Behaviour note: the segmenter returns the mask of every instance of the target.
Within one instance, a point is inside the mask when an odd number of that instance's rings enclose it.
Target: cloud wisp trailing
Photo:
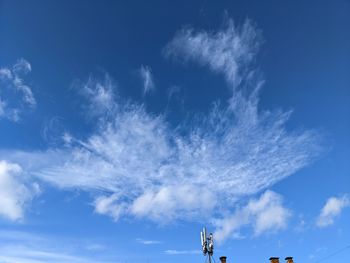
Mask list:
[[[123,101],[114,95],[115,86],[108,75],[101,79],[90,78],[87,83],[81,83],[82,93],[89,103],[89,116],[98,117],[99,121],[94,133],[86,139],[79,139],[70,134],[64,148],[53,148],[45,152],[7,154],[7,158],[17,159],[25,168],[27,162],[36,163],[27,170],[42,180],[63,189],[80,189],[95,193],[96,197],[94,203],[96,213],[110,215],[115,221],[126,216],[153,220],[162,224],[178,220],[196,221],[205,219],[209,221],[221,214],[226,214],[234,209],[237,200],[258,193],[296,172],[313,161],[321,151],[317,132],[310,130],[288,131],[286,125],[291,112],[258,110],[258,93],[263,81],[257,78],[253,70],[249,68],[258,47],[256,41],[258,33],[249,21],[237,29],[230,20],[226,28],[213,33],[190,29],[179,31],[166,48],[168,54],[185,58],[209,67],[212,71],[222,73],[233,88],[233,94],[226,104],[216,104],[207,116],[197,116],[196,120],[179,128],[172,128],[164,114],[157,115],[148,113],[143,105]],[[273,229],[272,225],[282,228],[289,212],[281,206],[280,196],[271,192],[267,192],[257,201],[251,201],[247,207],[236,213],[244,213],[248,217],[247,222],[254,224],[254,233],[258,235],[263,232]],[[270,220],[269,216],[259,210],[259,203],[266,208],[276,208],[279,213],[276,221]],[[218,224],[218,231],[224,231],[224,222]],[[228,233],[235,232],[236,228],[230,225]],[[222,234],[223,239],[229,234]]]
[[[36,101],[30,87],[26,85],[23,79],[24,76],[31,72],[31,66],[29,62],[24,59],[20,59],[11,67],[6,67],[0,68],[0,119],[3,118],[13,121],[18,121],[23,110],[27,108],[31,109],[36,106]]]
[[[42,263],[46,262],[61,263],[67,262],[78,263],[101,262],[111,262],[113,261],[101,259],[101,254],[95,253],[106,248],[99,244],[93,243],[86,245],[84,240],[76,239],[73,243],[71,238],[68,243],[66,239],[62,239],[59,237],[46,236],[28,232],[16,231],[8,231],[0,231],[0,262],[13,263]],[[85,253],[90,251],[94,252],[87,257],[87,253]],[[70,243],[69,250],[64,244]]]
[[[179,31],[172,40],[168,44],[164,50],[165,56],[169,57],[185,59],[185,61],[189,61],[196,62],[203,66],[207,66],[214,72],[223,74],[229,83],[236,87],[247,77],[252,69],[251,64],[255,58],[257,52],[259,48],[261,40],[260,32],[253,26],[251,20],[246,20],[244,24],[240,27],[235,27],[232,19],[226,21],[226,28],[217,32],[197,31],[191,28],[187,28]]]
[[[152,240],[146,239],[138,238],[137,237],[136,242],[144,245],[154,245],[161,244],[164,242],[157,240]]]
[[[169,250],[165,250],[164,253],[170,255],[183,255],[196,254],[200,254],[203,252],[200,250],[183,250],[167,249]]]
[[[320,213],[317,219],[316,224],[317,226],[321,228],[329,226],[333,224],[336,217],[338,217],[341,213],[344,208],[349,207],[350,207],[350,198],[346,195],[344,195],[340,197],[331,197],[327,200]]]
[[[86,82],[84,82],[77,80],[73,83],[73,87],[77,89],[80,94],[86,99],[87,103],[83,105],[84,112],[86,112],[89,117],[94,117],[101,116],[105,117],[109,115],[113,111],[115,106],[113,89],[115,86],[115,84],[108,74],[104,74],[103,78],[97,79],[91,76],[90,76]]]
[[[153,75],[150,67],[148,66],[141,65],[139,72],[139,74],[143,84],[143,90],[144,94],[150,93],[150,92],[154,91],[155,87],[154,81],[153,79]]]

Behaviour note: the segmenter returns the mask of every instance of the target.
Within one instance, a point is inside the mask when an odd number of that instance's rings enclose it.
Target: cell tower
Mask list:
[[[203,231],[201,231],[201,242],[203,254],[205,256],[209,255],[208,256],[208,263],[212,263],[212,257],[214,249],[214,244],[213,235],[211,232],[208,237],[207,234],[206,229],[204,226]]]

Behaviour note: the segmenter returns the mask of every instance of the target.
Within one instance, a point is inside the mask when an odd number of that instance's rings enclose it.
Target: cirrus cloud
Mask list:
[[[149,66],[147,66],[141,65],[139,72],[141,80],[142,80],[143,84],[143,88],[144,94],[148,93],[154,90],[155,88],[154,80],[153,79],[153,75],[151,70]]]
[[[18,121],[22,112],[27,108],[31,109],[36,106],[36,101],[31,89],[28,85],[24,83],[23,77],[28,74],[32,70],[31,66],[29,62],[22,58],[17,61],[12,67],[6,67],[0,68],[0,118],[4,118],[8,119],[12,121]]]
[[[251,20],[246,20],[242,26],[236,27],[231,19],[226,20],[226,27],[222,30],[216,32],[196,31],[191,28],[187,28],[180,30],[168,44],[164,50],[165,56],[170,57],[185,59],[185,61],[194,61],[204,66],[208,66],[212,71],[223,74],[228,82],[235,87],[240,84],[251,70],[250,66],[254,59],[259,48],[261,40],[260,32],[252,24]]]
[[[52,148],[47,151],[32,153],[27,152],[6,153],[8,159],[15,158],[34,175],[42,180],[62,189],[79,189],[93,193],[96,197],[94,202],[95,212],[108,215],[117,220],[123,217],[145,218],[161,223],[167,223],[176,220],[198,221],[204,219],[208,221],[235,209],[238,200],[259,193],[301,169],[312,162],[321,152],[318,133],[312,130],[288,130],[285,126],[292,112],[277,110],[270,111],[258,109],[259,91],[264,81],[258,78],[249,67],[258,48],[257,31],[249,22],[238,28],[229,21],[227,28],[214,32],[196,31],[192,29],[180,31],[167,47],[167,52],[172,56],[184,57],[209,67],[212,71],[222,73],[233,88],[233,94],[226,103],[216,104],[207,116],[199,115],[194,117],[193,121],[173,128],[164,114],[150,114],[142,104],[123,101],[114,95],[115,85],[108,75],[101,79],[90,78],[87,83],[81,83],[80,87],[89,104],[89,116],[99,116],[99,122],[95,130],[88,138],[82,139],[69,133],[69,140],[65,140],[65,147]],[[244,210],[249,224],[253,224],[255,236],[270,230],[283,228],[289,213],[281,204],[281,198],[273,192],[266,192],[259,201],[251,201]],[[219,231],[234,233],[238,226],[230,226],[228,232],[224,226],[232,224],[230,220],[217,225]],[[270,213],[265,213],[261,208],[269,210],[274,209],[277,216],[272,219]],[[223,239],[229,234],[221,234]]]

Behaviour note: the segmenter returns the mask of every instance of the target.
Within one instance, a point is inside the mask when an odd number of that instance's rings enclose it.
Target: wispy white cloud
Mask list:
[[[62,139],[64,143],[66,146],[71,144],[73,140],[73,139],[72,135],[68,132],[64,132],[62,136]]]
[[[4,161],[0,161],[0,215],[7,218],[11,220],[18,220],[23,217],[24,211],[26,205],[35,195],[39,193],[39,188],[38,184],[34,183],[29,183],[25,180],[23,172],[21,168],[18,164],[11,163]]]
[[[229,19],[226,22],[226,27],[221,31],[213,32],[201,31],[197,32],[191,28],[184,29],[178,32],[170,43],[166,47],[164,51],[165,55],[169,57],[174,57],[197,62],[204,66],[208,66],[212,71],[224,74],[228,82],[235,87],[240,84],[250,71],[249,66],[254,59],[259,47],[261,40],[259,31],[253,26],[251,21],[247,20],[241,27],[235,27],[233,21]]]
[[[62,144],[62,141],[67,144],[69,140],[69,134],[66,130],[64,123],[64,118],[58,116],[54,116],[49,119],[44,121],[42,125],[41,134],[42,138],[51,146],[58,145]]]
[[[7,230],[7,231],[2,230],[0,233],[0,262],[13,263],[40,263],[49,262],[58,263],[71,262],[75,263],[104,262],[110,262],[112,261],[100,259],[102,254],[97,254],[98,251],[104,251],[107,249],[104,245],[94,242],[86,244],[86,240],[74,239],[74,242],[69,238],[47,236],[29,232]],[[69,246],[63,245],[69,243]]]
[[[177,85],[173,85],[169,87],[167,91],[167,99],[168,97],[167,106],[167,110],[170,110],[171,106],[175,107],[178,110],[176,111],[180,111],[180,112],[185,110],[185,93],[183,88]]]
[[[144,94],[151,92],[155,89],[155,83],[154,85],[153,75],[150,67],[148,66],[141,65],[139,72],[141,80],[142,80],[143,84],[143,88]]]
[[[91,243],[93,244],[89,244],[84,247],[86,250],[93,251],[101,251],[106,250],[106,246],[101,244],[95,243]]]
[[[0,247],[0,262],[13,263],[43,263],[47,262],[60,263],[70,262],[77,263],[82,262],[80,263],[87,262],[96,262],[98,261],[92,260],[87,259],[89,258],[80,257],[64,253],[57,252],[48,250],[42,250],[29,247],[21,246],[10,246],[9,245]]]
[[[94,201],[95,211],[96,213],[109,215],[110,216],[116,221],[119,219],[120,215],[124,212],[123,210],[123,206],[118,204],[117,202],[119,198],[117,194],[113,194],[109,196],[100,196]]]
[[[180,250],[168,249],[170,250],[165,250],[164,253],[170,255],[179,255],[194,254],[198,254],[202,253],[201,250]]]
[[[150,115],[137,105],[129,106],[116,114],[116,120],[107,123],[86,141],[80,141],[64,149],[51,150],[50,153],[37,153],[33,156],[28,156],[24,153],[14,155],[30,160],[32,158],[53,158],[54,162],[46,161],[33,172],[42,179],[63,188],[80,188],[89,191],[102,191],[108,193],[96,198],[96,212],[112,215],[116,219],[123,214],[129,214],[154,220],[193,219],[200,218],[217,207],[221,207],[226,203],[233,207],[235,200],[241,196],[257,193],[296,171],[311,161],[318,149],[312,132],[289,133],[282,127],[287,118],[284,114],[271,115],[266,113],[267,120],[262,119],[252,124],[250,118],[241,123],[237,123],[229,110],[223,111],[215,108],[211,115],[184,137],[169,129],[163,117]]]
[[[82,82],[81,80],[76,80],[73,84],[74,87],[77,88],[81,95],[86,98],[89,104],[86,104],[84,109],[87,115],[91,117],[104,117],[112,112],[113,112],[115,104],[114,102],[115,96],[114,92],[115,84],[109,75],[105,73],[102,78],[97,79],[93,76],[90,76],[86,82]]]
[[[0,78],[3,80],[11,80],[13,78],[12,73],[12,71],[8,68],[1,68],[0,71]]]
[[[255,236],[258,236],[267,232],[273,232],[285,228],[288,220],[291,215],[291,212],[283,206],[282,197],[276,193],[271,191],[267,191],[261,195],[259,199],[251,199],[246,206],[239,208],[231,215],[215,222],[217,229],[214,235],[219,242],[229,238],[236,238],[240,239],[242,236],[240,232],[241,228],[247,225],[251,225]]]
[[[207,65],[215,71],[222,72],[230,83],[234,83],[235,91],[227,103],[216,104],[207,116],[199,115],[194,117],[192,121],[172,129],[164,115],[149,114],[143,105],[122,101],[111,93],[115,88],[110,78],[95,79],[91,77],[87,83],[80,83],[83,94],[89,102],[89,112],[95,112],[102,116],[108,114],[108,118],[102,118],[93,133],[86,139],[76,139],[70,136],[65,148],[53,148],[44,152],[27,153],[23,152],[6,152],[6,159],[17,161],[30,172],[42,180],[64,189],[80,189],[95,193],[95,212],[108,215],[116,220],[124,216],[146,218],[163,224],[174,220],[209,221],[218,215],[232,211],[240,199],[260,192],[294,173],[310,163],[318,156],[321,150],[318,133],[311,130],[288,131],[285,126],[292,112],[258,110],[258,93],[263,81],[244,73],[257,47],[249,41],[256,38],[256,31],[248,22],[237,30],[230,21],[227,28],[216,33],[197,32],[193,30],[180,32],[174,39],[182,39],[183,48],[193,50],[193,40],[197,49],[195,57],[179,51],[175,44],[169,44],[172,54],[176,52]],[[259,234],[271,228],[269,215],[262,212],[257,208],[256,212],[251,208],[248,221],[254,224],[255,234]],[[265,198],[271,198],[266,208],[276,206],[276,226],[282,226],[287,212],[280,207],[277,194],[267,193]],[[210,60],[210,54],[223,62],[216,64]],[[206,42],[210,48],[201,47]],[[238,89],[238,83],[244,83],[249,86],[240,85]]]
[[[26,74],[30,72],[31,72],[32,68],[31,69],[31,64],[26,60],[22,58],[21,58],[14,64],[12,69],[13,73],[17,74],[18,75],[22,74]]]
[[[18,121],[20,118],[20,114],[27,108],[34,108],[36,105],[36,101],[32,92],[31,88],[24,83],[23,77],[28,74],[31,70],[31,66],[28,61],[24,59],[20,59],[11,67],[13,68],[8,67],[0,68],[0,118],[5,118],[14,121]]]
[[[139,238],[137,238],[136,241],[141,244],[146,245],[152,245],[161,244],[162,242],[163,241],[155,240],[150,240]]]
[[[344,208],[349,207],[350,207],[350,198],[346,195],[344,195],[340,197],[331,197],[327,200],[320,213],[317,219],[316,223],[318,227],[325,227],[333,224],[334,223],[334,219],[339,216]]]
[[[177,85],[174,85],[169,88],[168,89],[167,93],[168,97],[168,100],[170,100],[175,96],[181,92],[181,87]]]
[[[311,131],[288,132],[284,127],[290,113],[276,112],[257,112],[257,105],[251,103],[235,112],[232,108],[224,109],[214,108],[210,115],[195,124],[187,134],[183,135],[169,128],[164,116],[149,115],[142,106],[120,103],[112,121],[107,121],[97,129],[96,133],[86,140],[74,140],[73,144],[63,149],[51,149],[49,153],[37,153],[33,156],[29,156],[24,153],[17,154],[28,161],[32,158],[41,158],[33,172],[40,178],[62,188],[78,188],[90,191],[100,191],[104,193],[95,200],[96,212],[110,215],[116,219],[123,215],[130,215],[149,218],[156,221],[183,219],[195,220],[213,212],[214,208],[233,207],[236,199],[244,196],[254,194],[274,184],[310,163],[320,150],[317,140],[317,134]],[[50,157],[53,161],[42,161]],[[7,154],[8,159],[12,156]]]
[[[31,243],[38,242],[36,243],[42,242],[46,239],[42,236],[28,232],[21,231],[15,230],[1,230],[0,233],[0,242],[2,243],[21,242],[21,243],[28,242],[28,243],[33,242]]]

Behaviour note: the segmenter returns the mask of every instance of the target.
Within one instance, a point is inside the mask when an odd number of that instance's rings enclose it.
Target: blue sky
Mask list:
[[[350,64],[349,1],[248,1],[153,1],[145,3],[138,1],[119,2],[115,1],[59,1],[0,1],[0,263],[59,262],[202,262],[199,232],[204,225],[214,233],[215,245],[214,257],[226,255],[229,262],[267,261],[270,256],[293,256],[300,262],[328,262],[344,260],[350,258],[350,161]]]

